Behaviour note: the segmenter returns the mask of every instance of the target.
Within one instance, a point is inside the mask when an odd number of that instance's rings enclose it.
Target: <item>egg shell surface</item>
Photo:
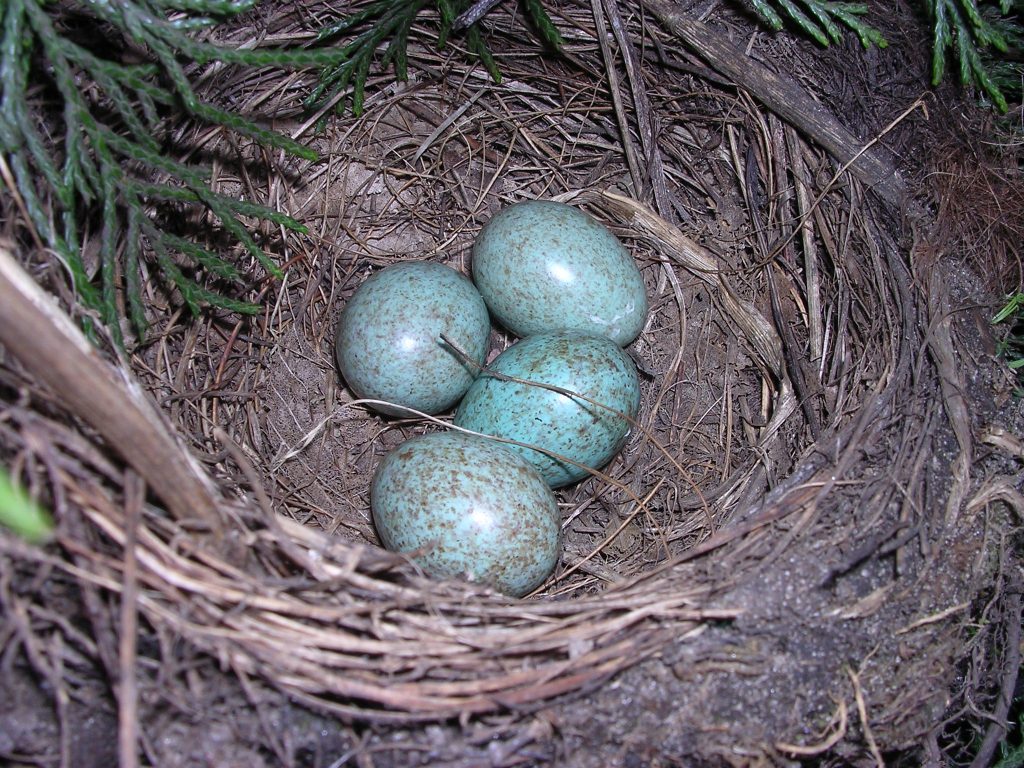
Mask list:
[[[522,337],[559,329],[574,329],[589,334],[607,336],[623,347],[637,337],[646,322],[648,305],[643,277],[631,255],[611,231],[578,208],[555,201],[534,200],[518,202],[501,210],[486,223],[474,242],[472,257],[472,276],[494,318],[514,334]]]
[[[349,386],[358,397],[385,401],[432,414],[442,412],[455,404],[474,380],[477,369],[464,362],[441,338],[442,333],[478,364],[484,360],[490,335],[490,322],[485,303],[469,279],[450,267],[430,262],[405,262],[390,266],[373,275],[358,287],[343,309],[337,326],[335,349],[339,370]],[[405,415],[407,411],[386,405],[373,405],[378,411],[393,415]]]
[[[560,552],[560,514],[554,494],[532,466],[521,457],[493,441],[456,432],[444,432],[410,438],[388,454],[377,467],[371,486],[371,506],[374,523],[385,548],[401,553],[424,549],[413,558],[428,574],[440,578],[464,578],[516,597],[529,593],[542,583],[554,569]]]
[[[624,445],[631,425],[620,413],[635,419],[639,409],[640,389],[635,364],[616,344],[606,337],[584,336],[572,330],[533,335],[510,346],[489,365],[487,370],[525,381],[541,383],[578,393],[619,413],[552,390],[481,374],[460,403],[453,423],[469,430],[533,445],[551,451],[585,466],[598,469],[606,465]],[[588,476],[587,470],[528,447],[504,444],[527,459],[552,487],[564,486]]]

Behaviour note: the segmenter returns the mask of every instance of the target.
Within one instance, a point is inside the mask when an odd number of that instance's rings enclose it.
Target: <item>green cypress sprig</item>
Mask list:
[[[172,159],[162,150],[162,120],[173,110],[183,111],[202,123],[218,125],[267,146],[313,161],[314,151],[241,115],[206,102],[195,93],[181,61],[220,62],[252,67],[319,68],[337,65],[344,53],[332,48],[312,50],[299,48],[242,50],[194,40],[188,32],[253,8],[257,0],[71,0],[59,5],[43,0],[8,0],[0,5],[0,144],[33,226],[67,266],[79,301],[109,326],[113,339],[122,343],[120,320],[123,312],[140,339],[146,328],[143,276],[146,258],[141,242],[150,245],[158,274],[178,289],[188,307],[197,312],[203,305],[252,314],[257,307],[202,285],[208,275],[232,290],[247,290],[244,272],[221,255],[164,228],[153,216],[153,204],[162,201],[204,208],[271,276],[280,277],[281,270],[256,242],[244,219],[257,219],[298,233],[306,230],[297,220],[267,208],[212,192],[209,169]],[[146,64],[130,64],[105,56],[64,34],[60,15],[70,9],[129,39],[153,58]],[[41,79],[49,79],[59,97],[62,130],[56,137],[43,132],[38,103],[29,95]],[[82,220],[95,204],[99,223],[99,269],[90,276],[81,255]],[[170,180],[160,185],[148,181],[156,172]],[[87,91],[79,86],[82,81],[96,85]]]
[[[322,72],[319,82],[306,101],[308,108],[316,108],[336,100],[338,112],[346,108],[345,96],[350,93],[352,113],[359,115],[363,109],[367,77],[378,54],[380,68],[393,67],[396,80],[405,81],[408,77],[407,53],[409,38],[414,22],[432,6],[436,11],[436,46],[443,49],[451,37],[454,23],[460,14],[472,5],[472,0],[376,0],[365,7],[324,26],[317,35],[316,43],[329,43],[346,34],[354,35],[349,40],[333,44],[342,54],[342,62]],[[562,46],[562,37],[540,0],[521,0],[526,16],[546,45],[557,50]],[[464,42],[468,51],[479,60],[495,82],[501,82],[500,70],[477,21],[464,31]]]
[[[761,20],[773,30],[783,29],[786,17],[802,31],[823,46],[842,40],[842,28],[846,27],[856,33],[865,49],[872,46],[885,47],[888,43],[878,30],[864,22],[862,18],[868,11],[867,3],[835,2],[828,0],[744,0]]]
[[[537,31],[544,42],[551,48],[555,50],[560,50],[564,42],[562,37],[540,0],[523,0],[522,5],[531,24]]]
[[[1005,359],[1009,368],[1016,374],[1019,385],[1016,392],[1017,396],[1024,396],[1024,292],[1018,292],[1007,297],[1006,303],[992,319],[992,324],[1005,324],[1005,336],[997,343],[997,355]]]
[[[365,86],[371,64],[380,46],[388,41],[388,52],[384,62],[394,64],[396,77],[403,81],[408,78],[406,52],[409,33],[416,18],[429,0],[380,0],[360,12],[341,19],[322,29],[315,40],[319,43],[329,41],[341,33],[366,27],[349,42],[336,47],[342,54],[342,61],[336,66],[322,72],[318,83],[306,101],[308,107],[315,108],[345,92],[351,86],[351,106],[353,114],[360,115],[365,99]],[[345,105],[339,101],[339,111]]]
[[[975,85],[989,96],[998,110],[1004,113],[1008,107],[1005,95],[992,75],[991,52],[1006,53],[1010,46],[1009,38],[1018,27],[1007,18],[1012,9],[1012,0],[1001,0],[980,4],[975,0],[923,0],[932,23],[932,82],[937,85],[943,80],[949,51],[954,51],[958,66],[959,81],[965,86]]]

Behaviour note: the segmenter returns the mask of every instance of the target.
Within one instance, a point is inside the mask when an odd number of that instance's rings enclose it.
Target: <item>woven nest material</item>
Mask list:
[[[850,759],[909,749],[938,749],[938,736],[974,696],[980,709],[994,708],[1021,615],[1009,529],[1022,508],[1008,384],[982,350],[989,333],[964,297],[978,283],[927,237],[928,211],[911,208],[913,234],[892,202],[903,181],[877,173],[894,161],[866,136],[844,158],[766,105],[773,97],[734,86],[683,53],[669,4],[650,3],[662,20],[597,2],[558,6],[566,56],[539,57],[510,8],[488,17],[505,80],[498,85],[456,50],[442,55],[413,40],[411,82],[374,89],[361,116],[332,118],[320,135],[310,132],[290,81],[214,69],[205,81],[212,98],[243,105],[311,143],[324,159],[314,164],[263,156],[185,123],[176,129],[176,143],[216,159],[216,188],[276,205],[309,225],[310,235],[261,233],[286,269],[284,280],[256,285],[266,311],[249,321],[216,314],[194,321],[154,285],[152,339],[112,365],[75,341],[75,329],[23,282],[26,306],[43,307],[71,379],[107,390],[84,398],[60,387],[61,366],[34,361],[8,338],[0,349],[0,443],[5,459],[53,509],[60,524],[56,545],[39,550],[4,536],[0,587],[7,648],[62,691],[75,664],[133,673],[144,696],[134,702],[143,730],[190,672],[181,657],[240,682],[251,702],[258,682],[342,723],[374,725],[321,764],[362,754],[363,764],[610,765],[785,763],[816,755]],[[356,403],[337,375],[332,354],[334,323],[347,297],[373,270],[404,259],[427,259],[467,270],[473,236],[499,207],[526,198],[554,198],[579,206],[612,228],[635,255],[652,299],[650,321],[630,351],[642,372],[643,405],[631,442],[604,474],[559,492],[566,546],[556,574],[532,598],[515,601],[465,583],[433,581],[379,546],[368,515],[368,478],[384,453],[413,434],[445,428],[449,419],[387,419]],[[309,33],[297,12],[256,19],[274,39]],[[62,282],[59,266],[23,249],[20,259],[46,287]],[[747,22],[723,16],[708,39],[746,44]],[[60,617],[76,610],[91,618],[90,631]],[[45,588],[25,575],[41,567],[57,586]],[[245,43],[254,27],[241,25],[228,39]],[[207,221],[181,220],[202,237]],[[149,759],[174,763],[150,743]],[[761,58],[781,43],[761,39]],[[511,341],[496,330],[495,351]]]

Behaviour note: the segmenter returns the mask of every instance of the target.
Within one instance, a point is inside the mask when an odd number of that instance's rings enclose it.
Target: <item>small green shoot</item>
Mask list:
[[[1005,336],[997,345],[997,355],[1005,359],[1009,368],[1016,373],[1020,384],[1016,391],[1017,396],[1024,396],[1024,292],[1018,292],[1007,297],[1006,303],[991,320],[993,325],[1004,323],[1010,324]]]
[[[53,523],[48,513],[30,498],[23,488],[14,481],[6,469],[0,471],[0,523],[31,543],[43,543],[49,539],[53,530]]]
[[[1000,754],[998,761],[993,764],[993,768],[1024,768],[1024,741],[1021,741],[1024,730],[1024,711],[1019,714],[1015,728],[1010,729],[1015,730],[1017,735],[1016,739],[1019,743],[1015,744],[1011,744],[1010,734],[999,746]]]

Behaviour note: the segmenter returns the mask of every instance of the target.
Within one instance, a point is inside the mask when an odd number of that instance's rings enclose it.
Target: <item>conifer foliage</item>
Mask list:
[[[24,210],[43,243],[56,252],[73,276],[74,289],[84,309],[94,310],[122,344],[121,307],[140,338],[148,325],[142,289],[144,242],[158,274],[175,286],[193,313],[208,305],[249,314],[259,307],[206,286],[211,276],[229,285],[244,282],[241,270],[220,254],[164,228],[151,214],[153,204],[166,203],[204,207],[270,275],[280,276],[280,269],[255,241],[244,219],[262,219],[292,230],[304,230],[296,220],[263,206],[219,194],[209,187],[209,169],[170,158],[162,142],[166,116],[183,113],[300,157],[315,159],[311,150],[238,114],[207,103],[195,95],[183,62],[204,63],[215,61],[252,66],[323,67],[335,64],[344,52],[331,48],[312,50],[239,50],[197,41],[191,33],[250,9],[257,0],[69,0],[56,4],[42,0],[4,0],[0,36],[0,152]],[[99,215],[99,275],[89,275],[81,254],[85,217]],[[57,122],[41,119],[46,98],[58,102]],[[141,63],[122,55],[129,44],[144,55]]]
[[[238,49],[207,43],[194,34],[254,8],[258,0],[8,0],[0,4],[0,179],[11,187],[38,237],[66,263],[82,306],[96,313],[122,344],[122,315],[140,339],[147,326],[143,282],[156,274],[175,287],[193,313],[210,306],[250,314],[259,308],[245,299],[246,276],[237,264],[212,249],[168,230],[153,212],[160,205],[202,207],[269,276],[280,276],[280,269],[254,239],[249,225],[258,220],[303,233],[303,224],[280,212],[212,190],[209,169],[170,157],[162,140],[167,117],[184,114],[301,158],[316,159],[312,150],[239,114],[203,101],[193,89],[187,68],[214,62],[252,67],[307,68],[321,73],[305,104],[312,109],[328,104],[358,114],[364,109],[367,78],[371,70],[392,68],[398,80],[408,76],[408,46],[415,22],[426,17],[441,48],[458,32],[462,46],[499,82],[501,71],[485,39],[483,12],[494,3],[483,0],[362,0],[322,28],[312,45],[303,47]],[[999,55],[1020,48],[1022,0],[918,0],[933,33],[932,80],[941,82],[950,59],[957,63],[960,82],[978,87],[1002,112],[1008,108],[1001,84],[1012,83]],[[869,4],[828,0],[738,0],[773,30],[790,25],[827,47],[852,31],[865,47],[887,45],[883,35],[868,22]],[[518,15],[546,49],[559,50],[563,40],[543,0],[518,0]],[[99,222],[99,269],[91,275],[81,255],[87,216]],[[84,18],[94,35],[75,33]],[[478,10],[467,25],[462,14]],[[46,99],[53,108],[41,119]]]

